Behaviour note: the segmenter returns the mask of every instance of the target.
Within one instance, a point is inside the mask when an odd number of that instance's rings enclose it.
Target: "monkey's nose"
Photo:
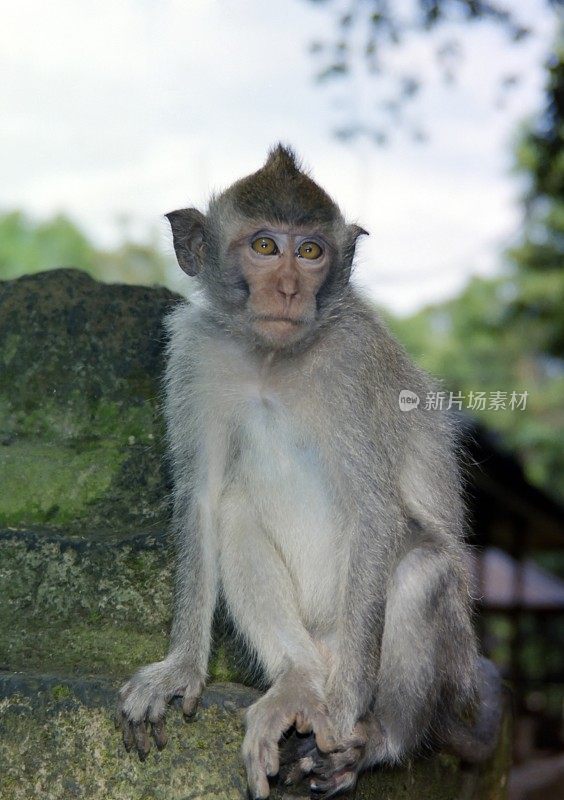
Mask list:
[[[283,295],[286,300],[289,301],[293,298],[298,294],[298,288],[297,284],[292,286],[288,286],[280,285],[278,288],[279,293]]]
[[[278,276],[277,288],[278,292],[284,296],[289,301],[298,294],[299,288],[299,282],[295,273],[291,270],[288,269]]]

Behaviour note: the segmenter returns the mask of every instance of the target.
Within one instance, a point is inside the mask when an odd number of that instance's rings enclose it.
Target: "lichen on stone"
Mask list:
[[[239,800],[245,796],[245,781],[240,754],[242,724],[238,715],[215,706],[200,711],[192,724],[183,723],[180,713],[171,713],[168,721],[169,743],[162,753],[152,752],[146,762],[140,762],[136,756],[125,752],[110,711],[99,708],[87,708],[77,702],[69,702],[68,696],[58,699],[44,712],[34,710],[25,698],[16,695],[0,703],[0,725],[4,733],[0,740],[0,800],[69,800],[74,797],[89,800],[177,800],[212,798],[223,800]]]
[[[140,762],[135,754],[125,752],[110,709],[101,706],[87,707],[64,685],[53,685],[45,703],[40,706],[24,694],[14,694],[0,702],[0,800],[66,800],[70,798],[89,800],[208,800],[238,800],[246,797],[246,783],[240,751],[244,730],[239,708],[255,700],[249,692],[227,684],[204,694],[206,699],[193,722],[185,723],[178,708],[171,708],[167,716],[168,744],[162,752],[152,751],[146,761]],[[505,800],[510,736],[505,725],[496,755],[485,765],[463,769],[456,758],[439,754],[413,760],[399,767],[376,769],[362,776],[354,794],[355,800],[462,800]],[[306,782],[286,790],[282,784],[272,786],[272,800],[310,796]]]
[[[166,653],[172,613],[172,567],[174,555],[165,538],[142,537],[132,543],[129,539],[114,541],[92,537],[80,540],[15,531],[4,531],[0,536],[0,597],[0,662],[11,669],[28,669],[63,674],[81,674],[126,677],[143,664],[163,658]],[[214,627],[214,639],[209,675],[216,680],[241,680],[252,684],[259,679],[246,651],[219,612]]]

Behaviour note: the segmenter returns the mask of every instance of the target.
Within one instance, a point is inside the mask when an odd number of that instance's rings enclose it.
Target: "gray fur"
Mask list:
[[[168,319],[170,338],[166,388],[169,447],[174,469],[174,529],[178,544],[176,606],[168,658],[139,672],[122,690],[121,710],[126,724],[160,720],[171,694],[185,692],[187,709],[192,710],[205,677],[212,615],[219,585],[236,624],[264,667],[272,687],[250,711],[244,753],[251,790],[256,797],[268,796],[267,775],[277,772],[277,743],[282,731],[291,724],[316,733],[318,746],[333,751],[319,770],[330,793],[351,785],[360,769],[379,762],[394,762],[413,752],[433,733],[462,742],[465,758],[471,754],[473,735],[463,718],[485,703],[475,637],[471,626],[464,516],[453,423],[445,412],[424,410],[426,393],[437,389],[427,375],[415,367],[372,308],[348,283],[357,233],[333,207],[323,217],[332,220],[335,254],[331,287],[314,323],[296,347],[269,351],[250,333],[245,317],[245,294],[236,284],[236,267],[227,254],[228,231],[234,229],[237,213],[237,193],[214,200],[205,222],[205,256],[200,276],[203,292],[200,303],[180,305]],[[423,401],[417,410],[401,412],[398,399],[403,388],[417,393]],[[493,712],[479,738],[492,742],[499,719]],[[289,193],[297,179],[286,158],[281,180]],[[356,752],[353,766],[342,776],[343,753]]]

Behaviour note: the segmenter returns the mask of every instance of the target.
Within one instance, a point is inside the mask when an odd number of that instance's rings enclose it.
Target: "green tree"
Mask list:
[[[411,67],[394,63],[394,53],[408,41],[426,40],[434,55],[435,73],[427,76],[427,81],[441,80],[447,84],[454,84],[465,53],[461,32],[469,26],[483,25],[503,31],[509,44],[519,44],[534,32],[535,19],[526,19],[526,10],[514,4],[492,0],[407,0],[403,3],[383,0],[309,0],[319,6],[325,6],[334,23],[333,33],[325,34],[311,42],[310,50],[317,63],[316,76],[319,82],[346,81],[348,91],[342,96],[343,121],[333,132],[340,138],[349,139],[363,135],[379,144],[385,143],[398,129],[398,124],[416,139],[424,139],[426,134],[420,118],[415,119],[406,112],[410,104],[421,94],[424,84],[417,63]],[[506,93],[519,85],[520,75],[518,71],[501,73],[497,77],[487,76],[490,82],[497,81],[499,105],[503,103]],[[372,79],[375,92],[373,100],[358,99],[354,91],[356,77],[363,74]],[[547,6],[555,9],[562,5],[562,0],[546,0]]]
[[[520,243],[508,253],[507,270],[497,279],[474,278],[459,296],[447,302],[429,307],[404,320],[391,320],[392,326],[424,367],[445,378],[445,388],[467,394],[472,391],[528,391],[526,411],[487,409],[480,413],[481,420],[504,435],[506,443],[520,455],[530,479],[564,499],[564,51],[559,45],[550,60],[544,108],[535,120],[527,126],[517,145],[517,166],[529,181],[524,201],[524,224]]]
[[[512,324],[522,326],[538,353],[563,359],[564,355],[564,43],[561,42],[549,62],[545,109],[522,138],[517,151],[518,167],[527,176],[529,185],[525,201],[525,225],[523,241],[510,252],[510,257],[516,266],[515,285],[516,296],[512,304]]]
[[[19,210],[0,216],[0,278],[7,279],[49,268],[80,265],[84,269],[91,269],[95,262],[95,250],[84,234],[65,215],[58,215],[39,224]]]
[[[21,211],[13,211],[0,216],[0,279],[12,279],[22,275],[60,267],[76,267],[103,281],[150,285],[155,284],[170,285],[169,274],[170,260],[162,252],[155,237],[147,243],[134,242],[127,239],[114,249],[106,250],[96,248],[80,228],[67,216],[60,214],[39,223]]]

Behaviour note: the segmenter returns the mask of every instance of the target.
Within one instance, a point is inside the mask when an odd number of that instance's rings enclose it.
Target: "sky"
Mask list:
[[[0,211],[22,208],[41,219],[60,211],[70,214],[100,246],[113,246],[126,233],[143,241],[155,233],[166,252],[173,252],[163,213],[192,204],[204,209],[208,195],[262,165],[269,147],[279,140],[293,145],[314,177],[339,202],[346,216],[371,232],[360,242],[354,281],[377,302],[401,314],[457,294],[472,275],[493,275],[502,268],[502,250],[518,236],[522,184],[512,171],[512,147],[519,125],[542,106],[543,66],[555,28],[546,0],[520,0],[510,5],[526,23],[533,23],[536,34],[518,45],[509,45],[502,33],[484,25],[456,28],[466,53],[454,90],[435,79],[434,46],[453,32],[445,29],[435,40],[411,38],[391,62],[395,70],[416,69],[427,84],[412,113],[430,134],[427,143],[414,143],[400,126],[387,147],[377,147],[367,141],[343,143],[331,135],[351,104],[361,113],[390,94],[386,81],[356,74],[351,82],[322,87],[313,80],[317,63],[307,47],[312,40],[332,37],[338,0],[322,3],[294,0],[270,4],[253,0],[21,0],[3,6],[0,30],[0,143],[1,152]],[[522,79],[501,110],[496,105],[498,77],[516,71]]]

